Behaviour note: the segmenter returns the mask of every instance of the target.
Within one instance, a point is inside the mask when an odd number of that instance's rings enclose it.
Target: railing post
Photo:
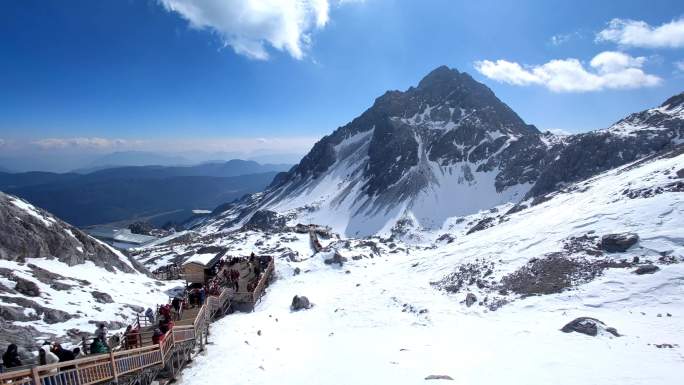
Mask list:
[[[113,352],[110,351],[109,353],[111,368],[112,366],[112,372],[115,384],[116,383],[118,383],[118,374],[115,361]]]
[[[41,385],[40,376],[39,377],[38,367],[34,366],[31,370],[32,370],[32,376],[34,383],[34,385]]]

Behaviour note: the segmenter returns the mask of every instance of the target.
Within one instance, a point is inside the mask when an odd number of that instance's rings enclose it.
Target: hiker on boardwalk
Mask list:
[[[105,342],[101,340],[96,338],[97,339],[94,339],[90,346],[90,354],[99,354],[108,353],[109,349]]]
[[[73,351],[65,349],[58,343],[57,343],[52,347],[52,351],[58,358],[60,363],[61,362],[71,361],[75,359],[75,355],[74,355]]]
[[[171,320],[171,319],[164,316],[163,315],[160,319],[159,324],[159,328],[164,334],[173,328],[174,324]]]
[[[198,305],[201,306],[204,304],[206,296],[206,292],[204,286],[200,288],[198,292]]]
[[[159,309],[160,318],[164,316],[167,320],[171,318],[171,308],[169,304],[164,304],[166,305],[162,305]]]
[[[147,308],[146,313],[145,311],[145,316],[150,324],[153,324],[155,319],[154,310],[153,312],[152,308]]]
[[[100,323],[97,328],[94,334],[95,334],[95,339],[99,339],[100,340],[104,343],[106,344],[108,331],[104,323]]]
[[[54,364],[59,362],[59,357],[52,352],[50,343],[47,343],[40,347],[39,354],[39,365],[45,365]],[[56,372],[56,369],[53,370]]]
[[[153,332],[152,341],[153,344],[159,344],[163,341],[164,337],[164,333],[158,328],[155,328]]]
[[[129,324],[124,334],[125,338],[126,346],[127,349],[131,349],[135,348],[140,347],[139,343],[140,331],[141,330],[137,327],[134,328]]]
[[[238,292],[239,290],[239,283],[240,275],[239,271],[235,270],[231,270],[231,275],[234,288],[235,292]]]
[[[18,348],[16,344],[10,344],[7,348],[6,352],[2,356],[4,368],[9,368],[18,367],[22,365],[18,352]]]
[[[174,297],[171,304],[174,311],[174,319],[176,320],[181,320],[182,303],[179,297]]]

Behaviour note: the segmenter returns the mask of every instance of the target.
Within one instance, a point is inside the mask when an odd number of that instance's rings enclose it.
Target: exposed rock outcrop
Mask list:
[[[142,272],[146,270],[133,261],[125,262],[107,247],[74,227],[35,207],[16,197],[0,192],[0,255],[0,259],[23,262],[27,258],[55,258],[71,266],[89,261],[98,266],[113,272],[117,270],[125,272],[133,272],[131,265],[135,266],[137,270]]]
[[[309,300],[306,296],[301,296],[295,295],[292,300],[291,307],[291,311],[296,311],[303,310],[311,308],[312,305]]]
[[[637,243],[639,239],[638,235],[633,233],[621,233],[619,234],[612,234],[604,235],[601,240],[601,248],[608,252],[624,252]]]
[[[597,336],[600,330],[602,330],[611,334],[614,336],[619,337],[620,335],[615,328],[608,327],[601,321],[597,319],[589,317],[579,317],[570,322],[564,326],[561,330],[566,333],[576,332],[584,334],[591,336]]]

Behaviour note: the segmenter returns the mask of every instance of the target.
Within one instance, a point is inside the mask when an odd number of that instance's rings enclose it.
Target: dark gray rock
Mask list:
[[[296,267],[293,272],[293,275],[299,275],[301,273],[301,269],[298,267]]]
[[[650,264],[646,265],[643,265],[638,267],[634,272],[635,274],[640,275],[648,274],[652,274],[660,270],[658,266]]]
[[[677,177],[680,178],[684,178],[684,168],[681,169],[676,172]]]
[[[301,296],[295,295],[292,300],[291,306],[291,310],[296,311],[302,310],[309,309],[312,305],[309,300],[306,296]]]
[[[72,318],[73,318],[70,314],[61,310],[46,308],[44,308],[43,320],[48,324],[52,324],[64,322]]]
[[[36,297],[40,296],[40,290],[37,284],[31,281],[15,276],[14,279],[16,282],[15,290],[20,293],[30,297]]]
[[[31,315],[25,314],[24,309],[18,307],[12,306],[8,306],[0,305],[0,318],[9,321],[21,321],[19,322],[35,321],[41,318],[35,314]]]
[[[97,302],[102,303],[112,303],[114,302],[110,294],[98,291],[92,291],[91,294],[95,299]]]
[[[638,235],[633,233],[620,233],[618,234],[608,234],[603,236],[601,240],[601,248],[608,252],[624,252],[637,243],[639,239]]]
[[[453,380],[453,378],[447,375],[430,375],[426,377],[425,376],[425,380]]]
[[[50,285],[50,286],[52,289],[60,291],[66,291],[71,290],[74,286],[66,284],[59,282],[55,282]]]
[[[104,326],[111,331],[121,329],[127,326],[125,323],[117,321],[105,321],[93,320],[89,320],[88,322],[89,324],[98,325],[102,323],[106,325]]]
[[[336,252],[334,252],[333,256],[330,258],[324,260],[324,263],[329,265],[333,264],[337,264],[341,267],[346,261],[347,263],[347,258],[343,256]]]
[[[591,336],[597,336],[600,329],[604,330],[608,332],[617,337],[620,336],[616,329],[611,327],[607,327],[603,322],[597,319],[589,317],[579,317],[570,322],[564,326],[561,330],[566,333],[576,332],[584,334]]]
[[[123,306],[129,308],[135,312],[138,313],[143,313],[145,310],[145,308],[141,306],[137,305],[129,304],[123,304]]]
[[[477,297],[472,293],[468,293],[466,296],[465,302],[467,307],[469,307],[473,305],[473,304],[477,302]]]
[[[287,223],[287,219],[284,217],[273,211],[267,210],[260,210],[255,212],[249,220],[244,226],[244,229],[266,231],[278,231],[284,229]]]

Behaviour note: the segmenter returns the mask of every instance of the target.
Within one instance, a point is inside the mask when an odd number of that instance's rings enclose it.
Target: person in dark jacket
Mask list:
[[[75,355],[74,355],[73,351],[65,349],[59,344],[55,344],[52,350],[53,353],[59,358],[59,362],[62,362],[71,361],[75,359]]]
[[[182,304],[181,300],[177,297],[174,297],[171,303],[172,307],[174,311],[174,319],[176,320],[180,320],[181,318],[181,314]]]
[[[5,368],[9,368],[18,367],[22,365],[18,352],[18,348],[16,344],[10,344],[5,352],[2,357],[3,359],[3,364]]]

